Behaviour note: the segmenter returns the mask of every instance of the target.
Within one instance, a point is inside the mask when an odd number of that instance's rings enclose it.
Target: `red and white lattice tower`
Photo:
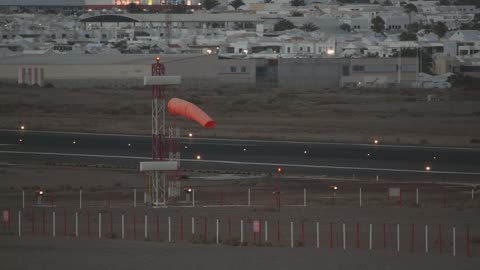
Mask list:
[[[169,128],[168,135],[170,143],[169,155],[166,157],[167,148],[166,137],[166,108],[168,93],[169,89],[165,87],[168,85],[176,85],[180,83],[180,76],[165,76],[165,66],[160,61],[160,57],[156,57],[156,62],[151,65],[151,76],[145,76],[144,81],[144,85],[152,85],[152,160],[159,162],[168,160],[177,162],[176,169],[177,172],[175,181],[169,182],[168,197],[175,197],[179,196],[179,190],[180,186],[178,181],[180,157],[178,143],[179,133],[178,129],[174,127],[174,123]],[[167,200],[166,187],[166,171],[160,170],[151,170],[149,173],[149,189],[150,201],[153,206],[165,205]],[[163,198],[161,203],[159,197]]]

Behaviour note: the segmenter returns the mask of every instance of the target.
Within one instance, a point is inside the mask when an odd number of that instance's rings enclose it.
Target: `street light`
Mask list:
[[[199,156],[198,154],[196,157],[197,160],[200,160],[201,158],[200,154]]]
[[[190,132],[188,135],[190,138],[193,137],[193,134]]]
[[[426,171],[430,171],[431,169],[431,167],[430,166],[426,166],[425,169]]]
[[[20,128],[21,130],[25,130],[25,126],[23,125],[21,125]]]
[[[374,141],[374,144],[378,144],[379,142],[376,138]]]

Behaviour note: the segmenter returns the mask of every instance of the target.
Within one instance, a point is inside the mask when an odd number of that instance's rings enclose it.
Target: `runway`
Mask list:
[[[193,137],[191,138],[181,138],[179,146],[181,153],[182,167],[186,169],[246,171],[251,172],[275,172],[277,167],[282,167],[285,174],[332,175],[340,175],[353,178],[373,178],[377,176],[384,178],[408,180],[480,182],[480,148],[463,148],[395,145],[369,144],[353,144],[306,142],[292,142],[257,140],[243,140]],[[135,166],[142,160],[148,160],[151,156],[151,136],[142,136],[118,134],[102,134],[63,132],[0,130],[0,162],[23,161],[77,162],[87,164],[102,164]],[[430,171],[425,169],[431,167]]]

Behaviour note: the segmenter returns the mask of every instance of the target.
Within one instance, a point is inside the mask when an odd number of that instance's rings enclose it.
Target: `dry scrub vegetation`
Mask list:
[[[316,91],[308,91],[274,88],[273,89],[224,87],[210,90],[182,89],[176,91],[176,96],[197,104],[215,119],[218,126],[212,130],[203,130],[194,123],[176,118],[177,124],[185,130],[191,130],[201,136],[278,139],[287,140],[307,140],[337,142],[369,142],[376,138],[388,143],[475,146],[479,144],[480,134],[480,91],[452,90],[374,89],[320,89]],[[84,89],[30,88],[14,86],[1,86],[0,113],[0,128],[16,128],[21,122],[32,129],[74,131],[107,132],[146,134],[150,132],[151,103],[150,105],[150,89]],[[427,94],[436,94],[441,101],[425,102]]]

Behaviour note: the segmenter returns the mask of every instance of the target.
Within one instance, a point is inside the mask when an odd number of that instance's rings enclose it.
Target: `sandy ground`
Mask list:
[[[480,259],[476,258],[465,259],[431,254],[393,254],[389,252],[378,252],[374,254],[367,251],[347,251],[306,248],[289,249],[285,248],[259,248],[219,246],[202,246],[187,244],[162,244],[151,242],[126,241],[120,244],[116,241],[74,240],[46,240],[37,238],[17,240],[9,239],[0,241],[0,258],[3,269],[110,269],[149,269],[153,268],[168,269],[273,269],[277,270],[286,269],[403,269],[407,267],[411,269],[477,269],[480,265]]]
[[[273,194],[275,179],[267,176],[237,177],[188,172],[189,178],[182,182],[184,186],[194,187],[196,191],[196,206],[191,208],[191,202],[171,201],[169,208],[147,209],[142,205],[146,177],[133,170],[56,167],[34,164],[0,164],[0,209],[11,209],[12,215],[9,231],[6,223],[0,226],[0,260],[6,269],[125,269],[155,267],[174,269],[391,269],[477,269],[480,264],[480,194],[476,192],[471,200],[470,186],[380,181],[329,181],[290,176],[282,181],[282,206],[280,211],[275,211]],[[37,206],[33,191],[39,182],[48,191],[41,206]],[[400,187],[402,191],[402,205],[396,197],[388,199],[386,193],[387,187]],[[261,240],[252,232],[255,219],[261,221]],[[332,206],[329,186],[333,184],[340,186]],[[420,207],[415,206],[415,190],[420,188]],[[133,208],[133,188],[138,188],[137,207]],[[295,248],[290,248],[290,223],[293,222],[293,239]],[[456,257],[453,257],[453,231],[456,227]],[[466,227],[469,231],[470,258],[467,257]],[[303,188],[308,190],[307,207],[303,207]],[[425,253],[425,224],[429,229],[427,240],[429,252]],[[363,189],[363,206],[359,206],[358,187]],[[369,227],[372,223],[372,250],[369,250]],[[26,193],[26,207],[22,208],[21,189]],[[79,209],[79,187],[83,190],[82,209]],[[22,236],[18,238],[18,210],[22,220],[20,228]],[[251,189],[251,207],[247,206],[247,189]],[[219,245],[216,244],[216,220],[219,224]],[[244,247],[240,242],[242,220],[243,224]],[[442,207],[444,190],[447,197],[446,209]],[[75,237],[76,213],[78,217],[78,238]],[[346,230],[344,251],[342,228],[344,223]],[[53,238],[53,217],[55,213],[55,236]],[[124,218],[124,240],[122,236],[122,214]],[[169,217],[171,230],[169,243],[168,224]],[[316,248],[317,222],[319,247]],[[397,227],[401,231],[397,239]],[[412,243],[412,223],[414,237]]]
[[[320,89],[316,91],[296,91],[289,89],[213,89],[209,92],[190,89],[177,90],[176,96],[194,102],[210,114],[217,124],[216,129],[204,130],[194,123],[177,118],[177,125],[181,127],[184,135],[189,131],[193,131],[197,136],[247,138],[260,138],[290,140],[305,140],[339,142],[372,142],[375,137],[385,143],[443,145],[476,147],[480,138],[480,126],[477,124],[480,116],[480,93],[476,91],[453,90],[349,89]],[[150,91],[146,89],[119,90],[115,89],[55,89],[21,88],[14,86],[1,86],[0,91],[0,128],[18,128],[22,123],[31,129],[71,131],[109,132],[140,134],[150,134],[151,118]],[[426,94],[436,94],[442,101],[425,103]]]

